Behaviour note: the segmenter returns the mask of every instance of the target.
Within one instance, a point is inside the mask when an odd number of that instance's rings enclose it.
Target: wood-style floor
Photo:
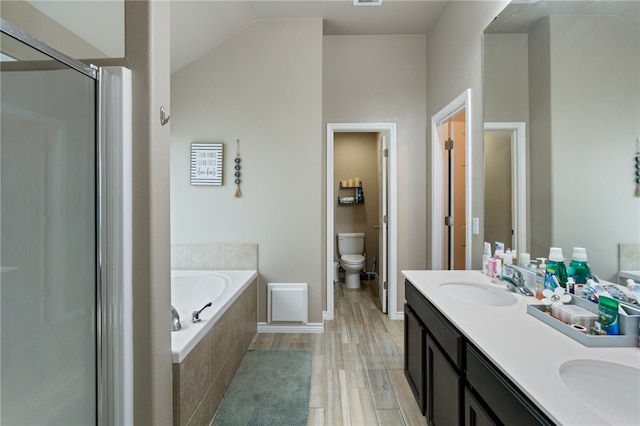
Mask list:
[[[364,281],[360,290],[344,289],[342,282],[335,285],[335,320],[325,322],[325,332],[321,334],[284,334],[260,333],[252,346],[257,349],[309,349],[313,352],[310,398],[310,410],[308,424],[333,426],[348,425],[366,426],[371,425],[426,425],[426,419],[421,414],[403,372],[403,321],[391,320],[378,309],[379,301],[368,288],[376,283]]]

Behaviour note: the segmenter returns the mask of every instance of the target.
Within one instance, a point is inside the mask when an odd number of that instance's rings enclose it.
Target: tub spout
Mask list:
[[[176,309],[172,306],[171,307],[172,318],[171,327],[171,331],[177,331],[181,329],[181,325],[179,315]]]
[[[200,322],[201,321],[200,314],[205,308],[212,306],[212,304],[213,303],[209,302],[203,308],[198,311],[193,311],[192,314],[191,322],[194,323]]]

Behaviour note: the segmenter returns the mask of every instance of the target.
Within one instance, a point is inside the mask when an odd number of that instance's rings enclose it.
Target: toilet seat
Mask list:
[[[365,257],[361,255],[345,255],[341,256],[341,262],[345,263],[346,264],[355,264],[362,263],[365,261]]]

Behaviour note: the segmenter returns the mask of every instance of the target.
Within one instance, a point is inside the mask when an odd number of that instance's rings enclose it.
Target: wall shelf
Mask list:
[[[359,205],[364,204],[364,196],[361,182],[358,186],[343,185],[341,181],[340,184],[339,191],[344,194],[350,192],[348,191],[353,191],[353,196],[338,196],[338,206],[348,206]]]

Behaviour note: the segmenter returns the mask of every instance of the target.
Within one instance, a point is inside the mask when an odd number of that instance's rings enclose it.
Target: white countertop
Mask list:
[[[446,295],[440,290],[439,285],[446,282],[473,282],[507,290],[504,285],[494,284],[491,279],[478,271],[417,271],[401,271],[407,279],[430,301],[479,349],[534,403],[556,423],[566,425],[600,425],[608,423],[588,408],[567,389],[559,374],[559,368],[565,362],[579,359],[602,360],[640,368],[640,348],[599,348],[587,347],[551,327],[526,312],[526,304],[540,303],[537,299],[512,293],[519,300],[516,304],[508,306],[490,307],[461,302]],[[603,392],[615,391],[615,382],[610,389],[603,389]]]

